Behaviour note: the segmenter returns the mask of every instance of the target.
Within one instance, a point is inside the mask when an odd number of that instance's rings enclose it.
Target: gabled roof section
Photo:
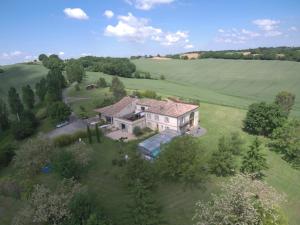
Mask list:
[[[150,107],[144,111],[149,112],[157,114],[164,115],[172,117],[178,117],[185,114],[186,113],[196,109],[200,106],[196,105],[185,103],[174,102],[169,100],[170,101],[165,101],[150,99],[138,99],[137,104],[145,106],[146,106]]]
[[[93,111],[95,111],[102,114],[106,116],[110,116],[112,117],[119,113],[125,108],[129,105],[137,101],[137,99],[133,97],[125,96],[127,97],[124,97],[119,101],[112,105],[101,108],[96,109]]]

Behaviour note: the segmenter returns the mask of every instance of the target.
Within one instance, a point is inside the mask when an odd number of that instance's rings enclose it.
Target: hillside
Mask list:
[[[162,60],[141,59],[132,61],[136,64],[138,70],[151,72],[154,76],[164,75],[169,84],[171,82],[169,92],[180,95],[184,92],[185,96],[195,98],[212,103],[221,104],[244,108],[248,105],[253,102],[262,100],[267,101],[272,101],[275,95],[282,90],[287,90],[296,94],[296,103],[294,109],[294,115],[300,116],[300,63],[283,61],[261,61],[233,60],[213,59],[191,60]],[[162,87],[165,92],[163,85],[157,88],[158,92]],[[183,85],[179,90],[177,84]]]
[[[6,66],[2,67],[6,70],[5,71],[4,73],[0,73],[0,98],[6,99],[8,90],[11,86],[15,86],[19,91],[21,87],[27,84],[30,84],[33,88],[35,83],[41,79],[41,77],[46,76],[47,72],[47,69],[41,65],[16,64],[13,65]]]

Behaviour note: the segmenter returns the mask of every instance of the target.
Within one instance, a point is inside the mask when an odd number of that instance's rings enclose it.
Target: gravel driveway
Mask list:
[[[87,123],[85,120],[80,119],[72,112],[71,116],[69,118],[69,124],[60,128],[57,128],[49,132],[46,136],[49,138],[53,138],[60,135],[65,134],[71,134],[77,131],[86,129]],[[64,89],[62,93],[63,101],[67,104],[68,104],[70,99],[66,96],[67,89]]]

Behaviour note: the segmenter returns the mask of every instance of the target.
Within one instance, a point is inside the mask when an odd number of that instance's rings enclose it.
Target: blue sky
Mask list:
[[[153,54],[151,55],[174,53],[197,50],[239,49],[243,48],[265,46],[300,46],[300,0],[281,0],[253,0],[249,1],[235,0],[212,0],[208,1],[194,0],[28,0],[24,1],[16,0],[1,0],[0,6],[1,10],[0,19],[1,34],[0,39],[0,64],[8,64],[33,59],[41,53],[52,54],[59,54],[63,58],[77,57],[88,54],[102,56],[123,56]]]

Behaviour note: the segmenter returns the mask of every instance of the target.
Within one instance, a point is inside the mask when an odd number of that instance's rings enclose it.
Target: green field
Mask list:
[[[273,61],[253,60],[230,60],[214,59],[192,60],[148,60],[143,59],[132,61],[137,65],[137,69],[143,71],[148,71],[155,76],[164,75],[169,84],[173,82],[174,86],[170,86],[173,90],[174,95],[178,90],[178,95],[181,95],[181,90],[175,89],[176,84],[183,85],[186,90],[186,94],[194,98],[213,103],[240,107],[244,108],[253,102],[262,100],[267,101],[272,101],[275,95],[282,90],[286,90],[295,93],[298,98],[296,101],[294,114],[300,115],[300,63],[294,62]]]
[[[40,64],[36,65],[18,64],[13,64],[15,65],[6,66],[2,67],[5,69],[5,73],[0,73],[0,98],[7,99],[7,94],[10,87],[13,86],[19,90],[20,91],[22,86],[29,84],[34,88],[34,84],[40,80],[41,78],[46,76],[48,70]]]
[[[151,72],[154,76],[165,75],[166,80],[153,80],[120,78],[129,90],[154,90],[163,96],[172,95],[189,98],[196,98],[201,100],[200,109],[201,126],[205,127],[208,131],[206,135],[200,138],[199,141],[209,154],[217,148],[218,138],[233,131],[240,131],[247,144],[254,138],[241,131],[242,123],[246,113],[245,107],[252,102],[262,100],[271,101],[276,93],[280,90],[289,90],[300,96],[300,92],[296,88],[300,81],[300,64],[293,62],[267,61],[203,60],[193,60],[189,61],[177,60],[166,61],[136,60],[138,69]],[[112,166],[111,160],[115,158],[120,147],[118,143],[106,139],[102,144],[92,144],[95,151],[95,163],[82,181],[95,193],[95,197],[107,214],[115,219],[117,224],[121,225],[125,218],[127,205],[130,199],[120,179],[122,168]],[[157,200],[163,207],[163,214],[171,225],[190,225],[196,200],[208,199],[210,193],[217,190],[222,178],[211,177],[206,185],[206,189],[190,189],[184,190],[182,186],[176,183],[169,183],[163,182],[159,185],[156,195]],[[300,171],[294,169],[277,154],[266,149],[264,151],[267,156],[269,167],[267,174],[266,181],[279,191],[287,195],[287,201],[284,206],[284,210],[288,217],[291,225],[298,225],[300,220]],[[101,77],[105,77],[109,82],[112,77],[101,73],[89,72],[81,85],[81,91],[75,91],[73,86],[69,87],[67,95],[75,100],[71,105],[75,112],[79,113],[79,106],[83,105],[87,110],[89,115],[93,115],[92,111],[107,93],[107,89],[84,90],[86,85],[97,81]],[[0,97],[6,94],[8,88],[12,85],[19,87],[27,83],[32,84],[46,74],[46,69],[38,65],[22,65],[10,66],[6,73],[0,75]],[[22,203],[9,198],[0,197],[0,209],[7,209],[2,218],[0,215],[0,224],[7,224]],[[39,182],[51,185],[57,181],[57,177],[53,175],[41,175]],[[300,116],[299,99],[296,104],[294,115]],[[8,175],[11,168],[0,171],[0,177]],[[134,149],[134,142],[126,144],[123,148]],[[236,107],[228,107],[223,105],[228,105]]]

